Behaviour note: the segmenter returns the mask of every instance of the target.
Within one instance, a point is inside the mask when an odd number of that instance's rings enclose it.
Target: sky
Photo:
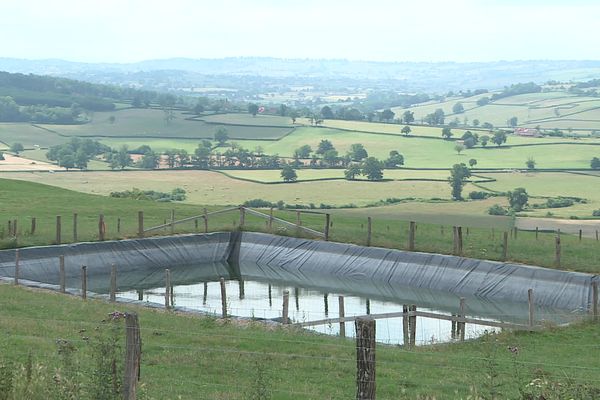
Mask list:
[[[127,62],[178,57],[193,58],[209,58],[261,56],[283,58],[339,59],[385,61],[478,61],[552,59],[600,60],[597,25],[600,20],[600,0],[337,0],[251,0],[7,0],[0,0],[0,57],[36,59],[54,58],[86,62]]]

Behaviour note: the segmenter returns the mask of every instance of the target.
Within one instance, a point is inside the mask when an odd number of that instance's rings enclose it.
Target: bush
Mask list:
[[[592,215],[596,217],[600,217],[600,209],[596,209],[598,210],[594,210],[592,214]]]
[[[277,204],[261,199],[253,199],[251,200],[246,201],[242,204],[246,207],[257,208],[264,208],[277,207]]]
[[[491,215],[498,215],[503,216],[508,214],[508,211],[503,207],[497,204],[495,204],[488,209],[488,214]]]
[[[128,190],[120,192],[111,192],[109,197],[120,198],[128,198],[138,200],[150,200],[159,202],[182,201],[186,199],[186,191],[181,188],[177,188],[173,189],[171,193],[160,192],[151,190],[143,191],[137,188],[133,188],[132,190]]]
[[[487,192],[479,191],[473,191],[469,193],[469,198],[473,200],[476,200],[485,199],[489,197],[489,195]]]
[[[572,206],[574,203],[573,199],[567,198],[557,197],[559,198],[551,198],[547,200],[546,205],[547,208],[560,208]]]

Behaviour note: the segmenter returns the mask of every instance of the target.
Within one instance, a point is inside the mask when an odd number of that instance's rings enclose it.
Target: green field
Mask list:
[[[140,399],[248,399],[263,391],[278,399],[350,399],[355,395],[356,355],[355,342],[286,328],[268,328],[258,323],[223,322],[209,317],[193,317],[124,305],[115,305],[93,300],[84,301],[70,296],[18,288],[3,284],[0,288],[3,310],[0,320],[2,331],[0,364],[11,363],[24,366],[29,353],[32,359],[34,382],[51,386],[54,369],[61,365],[57,351],[56,339],[69,341],[77,350],[74,355],[86,389],[97,387],[84,371],[93,371],[99,360],[92,350],[108,327],[100,322],[116,309],[122,312],[136,312],[139,316],[143,346],[141,365]],[[516,398],[519,388],[525,388],[537,377],[578,386],[593,386],[598,372],[596,343],[599,337],[597,326],[589,323],[566,328],[556,328],[537,333],[503,333],[464,343],[427,346],[411,349],[377,344],[376,373],[378,398],[420,398],[463,399],[475,393],[484,397],[490,390],[491,383],[508,398]],[[22,385],[25,378],[17,367],[17,383]],[[509,347],[518,347],[518,356],[508,351]],[[125,335],[117,330],[117,338]]]
[[[255,117],[248,113],[231,113],[227,114],[217,114],[200,118],[206,122],[214,124],[233,125],[243,125],[262,126],[293,127],[291,118],[279,116],[258,114]]]
[[[101,137],[116,137],[139,138],[149,137],[156,138],[201,139],[212,139],[219,126],[214,124],[210,124],[200,121],[188,120],[190,116],[178,111],[174,111],[175,118],[167,124],[165,120],[165,115],[162,110],[152,109],[125,109],[112,112],[94,112],[91,122],[81,125],[39,125],[64,136]],[[291,127],[283,127],[275,128],[256,125],[257,126],[227,126],[229,137],[237,139],[275,139],[281,137],[290,131]],[[111,123],[109,117],[115,116],[115,122]]]
[[[47,147],[66,142],[68,139],[30,124],[22,123],[0,123],[0,146],[7,147],[14,143],[18,142],[24,145],[25,148],[33,148],[34,146]]]

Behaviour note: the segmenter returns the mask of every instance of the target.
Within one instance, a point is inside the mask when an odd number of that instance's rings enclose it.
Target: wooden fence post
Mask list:
[[[36,217],[32,217],[31,222],[31,227],[30,234],[33,235],[35,234],[36,228]]]
[[[441,224],[440,229],[441,236],[444,236],[444,226],[442,225]]]
[[[455,226],[453,226],[453,253],[454,255],[458,255],[458,244],[457,231],[457,227]]]
[[[85,300],[87,299],[87,266],[83,265],[81,269],[82,274],[81,276],[82,282],[81,280],[82,295],[82,299]]]
[[[533,289],[529,288],[531,289],[528,289],[528,295],[529,315],[529,319],[528,323],[530,327],[534,327],[534,298]]]
[[[331,217],[329,213],[328,213],[324,215],[326,215],[325,223],[325,227],[324,231],[325,241],[328,241],[329,239],[330,220]]]
[[[64,255],[60,255],[62,256],[59,256],[59,280],[60,292],[65,294],[66,290],[66,282],[65,263],[65,259]]]
[[[297,224],[298,226],[302,226],[301,215],[300,211],[296,211],[297,220]]]
[[[116,301],[117,281],[117,271],[116,266],[113,262],[111,269],[110,284],[110,302],[114,302]]]
[[[206,208],[203,209],[204,215],[204,233],[208,233],[208,212]]]
[[[7,233],[10,238],[12,235],[12,221],[10,218],[8,221],[8,231]]]
[[[581,243],[582,237],[582,229],[579,229],[579,240]]]
[[[594,321],[598,321],[599,314],[598,309],[598,281],[597,283],[596,281],[592,283],[592,305],[591,309]]]
[[[61,244],[61,216],[56,216],[56,237],[55,241],[57,245]]]
[[[283,297],[282,316],[282,320],[283,324],[288,324],[289,322],[288,314],[289,310],[289,292],[290,291],[286,290],[283,293]]]
[[[518,228],[516,226],[512,229],[514,229],[514,239],[517,239]]]
[[[121,234],[121,218],[119,217],[117,217],[117,233]]]
[[[461,341],[465,340],[466,322],[461,322],[457,324],[457,329],[459,330],[458,334]],[[459,308],[459,317],[464,318],[466,317],[465,306],[465,301],[466,301],[464,297],[460,297]]]
[[[19,249],[16,249],[15,252],[15,262],[14,281],[14,285],[18,285],[19,284],[20,264],[20,256]]]
[[[366,318],[360,318],[355,321],[356,337],[357,370],[356,383],[357,388],[356,395],[356,400],[375,400],[376,398],[376,343],[376,324],[374,319]]]
[[[416,345],[416,331],[417,319],[416,315],[413,315],[409,317],[410,334],[409,342],[411,343],[411,347]],[[413,313],[417,311],[417,309],[416,305],[411,305],[408,310],[413,312]]]
[[[273,207],[270,207],[269,217],[268,224],[268,228],[270,232],[272,232],[273,220],[273,211],[274,213]]]
[[[18,236],[18,221],[19,220],[15,219],[13,221],[13,236],[16,237]]]
[[[175,211],[173,208],[171,211],[170,232],[171,233],[169,234],[174,235],[175,227]]]
[[[536,226],[535,232],[535,236],[536,240],[538,240],[539,230],[540,229]]]
[[[557,235],[555,239],[555,263],[556,267],[560,267],[561,265],[561,239],[559,235]]]
[[[409,328],[409,324],[408,313],[409,309],[407,305],[403,305],[403,315],[402,319],[403,323],[403,343],[406,347],[410,346]]]
[[[78,215],[79,214],[75,213],[73,215],[73,241],[76,242],[78,241]]]
[[[508,255],[508,233],[504,231],[503,236],[502,255],[502,261],[507,261]]]
[[[240,213],[239,228],[242,229],[243,229],[245,224],[245,208],[242,206],[240,206],[239,211],[240,209]]]
[[[340,296],[338,297],[339,303],[339,315],[340,323],[339,321],[340,326],[339,327],[340,335],[341,339],[346,337],[345,328],[345,319],[344,321],[345,315],[344,296]]]
[[[409,226],[409,244],[408,242],[409,251],[414,251],[415,249],[415,234],[416,222],[412,221],[410,221]]]
[[[171,273],[170,269],[165,269],[165,309],[169,309],[170,308],[170,304],[171,294],[170,296],[171,288]]]
[[[367,217],[367,240],[366,247],[371,246],[372,232],[372,219],[369,215],[369,217]]]
[[[596,241],[599,241],[599,230],[597,230],[595,231]]]
[[[463,244],[462,227],[458,226],[460,227],[457,227],[457,235],[458,243],[457,241],[458,250],[458,254],[459,256],[463,256]]]
[[[138,211],[138,237],[143,238],[144,236],[144,212],[142,211]]]
[[[222,309],[222,317],[225,318],[227,317],[227,307],[226,290],[225,281],[223,277],[221,277],[220,280],[221,295]]]
[[[105,234],[106,228],[104,220],[104,215],[100,213],[98,223],[99,235],[99,239],[100,241],[104,241],[105,239]]]
[[[137,384],[140,374],[141,348],[141,342],[139,320],[136,313],[127,313],[125,318],[126,328],[126,345],[125,366],[123,384],[123,398],[126,400],[136,400]]]

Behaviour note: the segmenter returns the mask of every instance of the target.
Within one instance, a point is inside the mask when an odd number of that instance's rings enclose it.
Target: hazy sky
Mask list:
[[[159,0],[0,0],[0,57],[38,58],[59,58],[78,61],[99,62],[126,62],[170,57],[215,58],[234,56],[269,56],[287,58],[336,58],[391,61],[477,61],[531,59],[600,59],[598,24],[600,20],[600,0],[371,0],[305,0],[301,1],[273,0]]]

